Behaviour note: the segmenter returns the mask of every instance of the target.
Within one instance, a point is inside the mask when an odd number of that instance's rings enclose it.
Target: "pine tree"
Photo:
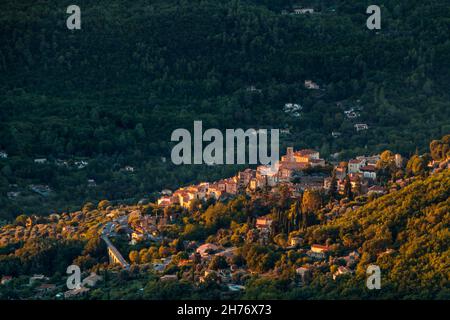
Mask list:
[[[334,169],[332,175],[331,179],[329,192],[330,196],[330,200],[335,200],[337,197],[337,183],[336,172]]]
[[[349,176],[346,176],[344,182],[344,194],[348,199],[353,200],[353,195],[351,183]]]

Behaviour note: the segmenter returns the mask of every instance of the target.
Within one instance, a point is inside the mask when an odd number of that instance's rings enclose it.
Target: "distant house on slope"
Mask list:
[[[320,259],[325,259],[330,249],[328,246],[319,245],[317,244],[313,244],[310,249],[307,253],[307,255],[313,258]]]
[[[312,14],[314,13],[314,9],[312,8],[305,8],[296,6],[296,7],[293,8],[293,13],[296,14],[302,15],[305,14]]]
[[[355,124],[354,127],[355,128],[357,132],[367,130],[369,129],[368,125],[364,123],[358,123],[360,124]]]
[[[316,83],[311,80],[305,80],[304,85],[305,88],[311,90],[319,90],[320,88],[320,86]]]
[[[46,158],[38,158],[34,159],[34,162],[37,164],[44,164],[48,161],[47,160]]]

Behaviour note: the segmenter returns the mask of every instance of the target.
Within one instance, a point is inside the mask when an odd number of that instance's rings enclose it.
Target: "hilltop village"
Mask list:
[[[205,182],[180,188],[174,191],[164,189],[155,203],[142,202],[133,206],[121,205],[113,206],[106,199],[95,205],[89,202],[78,212],[55,214],[45,217],[20,215],[13,224],[3,226],[0,230],[1,293],[6,297],[14,291],[15,298],[75,299],[88,297],[93,298],[118,298],[129,293],[130,286],[124,283],[124,278],[146,298],[153,298],[155,287],[189,284],[198,290],[213,285],[216,298],[241,297],[256,278],[287,279],[295,286],[303,288],[320,275],[335,282],[342,277],[350,279],[366,271],[358,266],[368,259],[363,249],[349,238],[339,242],[313,229],[353,213],[381,196],[403,190],[423,175],[448,174],[450,159],[448,155],[434,157],[414,155],[408,162],[398,154],[386,151],[379,155],[359,156],[346,162],[331,163],[321,158],[319,152],[308,149],[296,151],[290,146],[275,167],[265,166],[243,170],[233,177],[213,182]],[[83,272],[83,282],[80,288],[67,290],[65,268],[72,264],[79,265]],[[375,260],[388,255],[395,255],[399,248],[387,244],[378,246],[374,253]],[[43,267],[43,261],[53,261],[51,268]]]
[[[173,192],[169,190],[162,190],[162,195],[157,202],[158,206],[165,207],[173,205],[179,205],[187,209],[197,200],[203,201],[212,198],[218,200],[244,193],[248,195],[257,195],[262,191],[276,193],[283,188],[288,191],[290,197],[297,198],[306,190],[313,190],[329,192],[331,188],[343,196],[346,191],[356,195],[375,194],[383,194],[388,191],[377,177],[377,164],[381,159],[381,155],[365,156],[359,156],[354,159],[334,165],[321,158],[318,151],[307,149],[296,151],[290,146],[285,154],[273,169],[271,166],[258,166],[255,170],[249,169],[239,172],[236,176],[209,183],[205,182],[181,188]],[[404,166],[402,155],[396,154],[393,157],[396,168],[401,170]],[[405,185],[406,181],[400,180],[396,182],[401,186]]]

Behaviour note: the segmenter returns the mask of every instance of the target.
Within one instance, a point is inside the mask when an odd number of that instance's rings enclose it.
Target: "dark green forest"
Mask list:
[[[0,160],[0,219],[11,219],[22,213],[46,213],[77,208],[87,201],[151,198],[154,192],[203,179],[213,180],[230,174],[239,169],[232,166],[211,167],[195,166],[176,167],[170,163],[170,134],[176,128],[192,129],[193,120],[202,120],[205,128],[287,128],[289,133],[282,136],[282,146],[317,148],[325,158],[338,152],[340,159],[389,149],[407,156],[426,150],[429,141],[450,132],[449,88],[450,44],[450,1],[382,1],[382,30],[366,29],[368,1],[301,1],[302,5],[314,8],[317,13],[310,15],[282,15],[281,10],[291,10],[294,1],[140,0],[76,1],[81,9],[82,30],[68,30],[66,25],[68,1],[2,0],[0,6],[0,151],[8,152],[8,158]],[[301,117],[294,117],[282,111],[284,104],[289,102],[303,105]],[[83,169],[55,165],[57,159],[71,161],[87,160],[89,164]],[[52,192],[45,197],[29,190],[31,185],[49,185]],[[355,107],[361,115],[358,119],[347,119],[343,111]],[[304,80],[314,80],[322,90],[306,90]],[[353,127],[355,123],[367,123],[370,130],[358,132]],[[47,158],[47,164],[35,164],[35,158]],[[6,194],[17,190],[21,195],[11,199]],[[133,174],[120,169],[126,166],[134,166]],[[95,179],[96,187],[88,187],[88,179]],[[340,138],[333,138],[332,132],[341,132]]]

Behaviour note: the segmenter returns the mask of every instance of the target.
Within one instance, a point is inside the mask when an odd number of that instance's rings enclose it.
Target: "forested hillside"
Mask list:
[[[307,1],[318,13],[311,15],[282,15],[280,10],[291,10],[292,1],[212,1],[137,0],[129,1],[76,1],[82,12],[82,29],[70,31],[66,27],[68,1],[3,0],[0,5],[0,149],[8,153],[8,159],[0,159],[0,218],[12,218],[23,211],[43,213],[77,207],[87,200],[141,198],[161,189],[207,178],[211,180],[228,175],[237,169],[232,167],[176,167],[170,164],[170,134],[176,128],[192,128],[193,120],[202,120],[205,127],[224,128],[288,128],[290,132],[282,137],[283,146],[318,148],[325,157],[338,152],[343,157],[392,149],[405,155],[424,150],[430,140],[450,132],[449,95],[450,39],[448,35],[450,8],[450,1],[385,1],[382,5],[382,30],[373,32],[365,27],[368,1]],[[89,165],[81,170],[55,165],[57,160],[87,160]],[[291,101],[304,107],[299,118],[283,112],[283,106]],[[49,186],[52,191],[46,198],[29,191],[32,184]],[[347,120],[343,110],[358,108],[359,119]],[[305,90],[304,80],[316,81],[323,90]],[[355,132],[354,123],[368,123],[369,131]],[[131,175],[120,169],[132,165],[136,170]],[[5,195],[16,190],[21,194],[12,200]],[[33,163],[35,158],[47,158],[45,165]],[[95,180],[95,187],[88,188],[88,180]],[[339,138],[332,138],[332,132],[342,133]]]
[[[85,205],[82,211],[64,214],[60,217],[35,217],[34,221],[24,216],[18,217],[14,223],[0,228],[0,275],[9,275],[15,278],[10,284],[0,287],[0,299],[54,298],[54,294],[36,295],[36,286],[27,285],[31,274],[42,273],[50,277],[49,281],[64,291],[66,282],[65,270],[70,263],[80,266],[85,272],[94,271],[103,275],[105,280],[82,299],[229,299],[227,284],[207,275],[199,282],[199,275],[229,269],[229,263],[240,267],[229,280],[245,285],[245,291],[234,294],[233,298],[261,299],[450,299],[450,283],[450,170],[446,170],[427,176],[416,176],[409,186],[372,200],[355,210],[341,202],[342,208],[348,207],[342,215],[330,220],[320,218],[320,210],[316,209],[311,215],[316,217],[314,224],[300,228],[289,234],[276,219],[278,226],[266,245],[261,245],[251,218],[272,208],[279,211],[279,215],[290,219],[296,200],[282,201],[276,198],[267,201],[266,206],[242,196],[227,202],[207,205],[193,212],[182,211],[174,224],[161,228],[162,241],[145,241],[132,245],[122,232],[112,240],[132,265],[131,271],[108,272],[115,267],[107,264],[106,246],[99,236],[103,227],[112,216],[129,211],[128,221],[132,227],[141,219],[135,213],[140,210],[150,217],[161,209],[153,205],[112,207],[106,200],[95,206],[90,203]],[[237,249],[231,259],[216,256],[210,260],[189,258],[194,250],[183,244],[192,241],[221,244],[229,249]],[[381,290],[368,290],[366,286],[366,270],[369,264],[378,265],[381,271]],[[332,248],[331,256],[323,260],[315,260],[308,256],[306,248],[316,243],[325,243]],[[351,263],[351,272],[334,277],[338,268],[345,266],[349,252],[357,252],[358,258]],[[290,246],[286,240],[294,234],[300,235],[304,241],[300,247]],[[308,279],[301,279],[297,271],[300,266],[307,267],[310,272]],[[159,271],[154,267],[161,258],[167,259],[171,262]],[[162,281],[162,274],[178,277],[175,281]],[[301,202],[304,211],[308,200],[305,194]],[[174,207],[167,211],[177,212],[180,208]]]
[[[356,277],[344,277],[334,282],[329,281],[325,275],[316,277],[309,286],[299,289],[292,289],[287,282],[260,279],[254,282],[255,287],[246,292],[246,298],[282,298],[291,299],[295,298],[350,299],[368,299],[372,298],[393,299],[448,299],[450,295],[450,176],[450,171],[447,170],[440,174],[431,176],[425,179],[418,177],[413,184],[401,190],[375,200],[355,211],[351,211],[327,224],[310,227],[307,232],[307,238],[310,243],[327,241],[337,244],[338,248],[353,249],[361,248],[362,256],[356,268]],[[365,287],[366,269],[369,264],[375,264],[381,268],[382,280],[382,289],[378,291],[370,291]]]

